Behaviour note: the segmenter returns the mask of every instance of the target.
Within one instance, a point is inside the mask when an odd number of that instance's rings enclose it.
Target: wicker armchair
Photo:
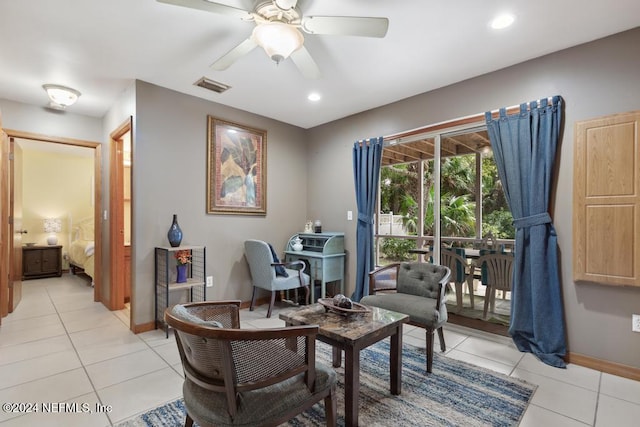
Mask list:
[[[192,426],[195,420],[200,426],[278,426],[324,399],[327,425],[334,426],[336,422],[336,375],[332,368],[315,363],[315,342],[318,326],[299,326],[273,329],[245,330],[239,329],[239,301],[214,302],[208,301],[175,306],[165,311],[165,320],[174,329],[185,377],[183,392],[187,414],[185,426]]]

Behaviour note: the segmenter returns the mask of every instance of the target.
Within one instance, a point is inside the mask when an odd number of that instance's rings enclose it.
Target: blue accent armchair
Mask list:
[[[244,242],[245,254],[249,266],[253,287],[252,300],[250,310],[253,311],[257,296],[258,287],[272,292],[267,315],[267,319],[271,317],[272,310],[277,292],[304,287],[306,294],[306,303],[309,304],[309,297],[310,293],[309,288],[310,279],[309,275],[304,273],[305,265],[303,261],[297,261],[289,263],[275,262],[273,255],[268,243],[258,240],[251,239]],[[288,277],[276,274],[276,266],[280,266],[284,267]]]

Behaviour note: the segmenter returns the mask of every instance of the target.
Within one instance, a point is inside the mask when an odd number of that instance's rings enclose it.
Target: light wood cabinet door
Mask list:
[[[640,195],[640,150],[639,137],[640,111],[579,122],[575,123],[574,180],[573,271],[575,281],[589,281],[607,284],[640,286]]]

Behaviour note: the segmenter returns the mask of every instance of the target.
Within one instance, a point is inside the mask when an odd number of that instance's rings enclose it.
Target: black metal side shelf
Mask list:
[[[206,301],[206,248],[202,246],[180,246],[178,247],[155,247],[155,254],[155,325],[156,329],[162,326],[168,338],[169,327],[164,321],[164,312],[166,308],[178,303]],[[191,263],[187,265],[187,282],[177,283],[177,268],[176,253],[184,250],[189,251],[191,258]]]

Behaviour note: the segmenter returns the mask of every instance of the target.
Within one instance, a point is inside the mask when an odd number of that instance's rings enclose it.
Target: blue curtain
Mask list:
[[[374,239],[374,230],[373,226],[383,147],[383,138],[379,137],[355,142],[353,149],[353,164],[356,199],[358,212],[356,233],[357,243],[356,253],[357,257],[356,284],[352,299],[356,302],[368,294],[369,289],[368,282],[368,274],[375,266]]]
[[[531,352],[544,362],[552,366],[565,367],[566,342],[562,295],[560,286],[557,245],[557,235],[548,212],[552,175],[557,144],[561,130],[562,110],[562,99],[556,95],[550,103],[545,99],[539,103],[520,104],[520,114],[507,115],[505,108],[499,109],[499,119],[493,119],[489,111],[485,116],[494,156],[507,201],[512,213],[516,230],[514,275],[512,287],[511,320],[509,332],[520,351]]]

